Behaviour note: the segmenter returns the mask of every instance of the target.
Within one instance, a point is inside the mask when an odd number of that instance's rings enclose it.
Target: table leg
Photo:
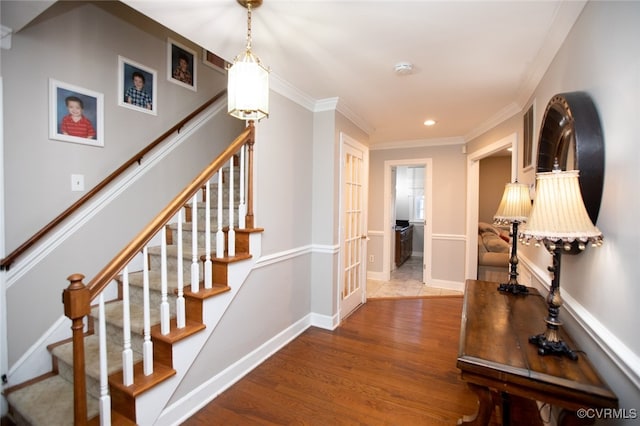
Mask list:
[[[472,415],[466,415],[459,419],[457,423],[459,425],[482,426],[488,425],[491,415],[493,407],[493,404],[490,390],[486,387],[467,382],[468,387],[478,395],[478,407],[476,413]]]
[[[502,391],[501,396],[502,419],[502,426],[510,426],[511,422],[511,399],[508,393]]]

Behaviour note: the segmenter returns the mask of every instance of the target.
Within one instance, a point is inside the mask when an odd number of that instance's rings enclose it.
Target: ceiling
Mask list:
[[[464,143],[506,119],[522,111],[546,69],[584,6],[584,1],[565,1],[551,0],[511,1],[287,0],[264,0],[264,4],[252,12],[252,50],[272,70],[271,89],[281,93],[293,93],[315,105],[337,98],[339,110],[370,134],[370,144],[381,146],[406,143]],[[234,0],[123,0],[127,4],[179,34],[231,62],[246,44],[247,11]],[[413,72],[408,75],[396,75],[393,67],[400,62],[413,63]],[[428,118],[436,120],[436,126],[427,127],[422,124]]]

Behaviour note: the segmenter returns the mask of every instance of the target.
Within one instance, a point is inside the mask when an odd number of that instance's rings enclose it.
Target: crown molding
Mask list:
[[[376,150],[397,149],[416,148],[440,146],[446,146],[465,145],[466,143],[465,139],[461,137],[451,137],[449,138],[443,138],[423,139],[399,141],[391,141],[371,144],[369,148],[371,151]]]

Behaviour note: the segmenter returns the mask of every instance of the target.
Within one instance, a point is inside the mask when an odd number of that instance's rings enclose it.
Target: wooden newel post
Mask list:
[[[87,410],[86,387],[84,346],[84,317],[90,314],[90,294],[89,290],[83,283],[84,275],[80,274],[73,274],[67,278],[70,282],[69,287],[63,291],[64,315],[71,319],[72,323],[71,327],[73,344],[74,398],[74,425],[86,425],[87,421]]]
[[[253,148],[255,141],[255,128],[253,120],[249,120],[248,125],[250,128],[250,134],[247,141],[247,210],[245,223],[245,227],[248,229],[254,228],[253,201]]]

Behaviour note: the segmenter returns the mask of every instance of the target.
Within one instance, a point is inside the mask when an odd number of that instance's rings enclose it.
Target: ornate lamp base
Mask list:
[[[541,355],[555,355],[566,356],[570,358],[571,360],[576,361],[578,358],[577,354],[572,350],[571,350],[565,342],[561,340],[555,341],[549,340],[544,333],[537,335],[529,337],[529,342],[538,346],[538,353]]]
[[[504,283],[499,285],[497,289],[501,292],[510,293],[516,295],[522,294],[525,295],[529,293],[528,288],[521,284],[508,282],[510,283]]]
[[[559,318],[559,311],[562,304],[562,300],[560,294],[559,279],[561,252],[560,246],[554,245],[552,250],[553,260],[553,265],[549,267],[549,271],[553,273],[553,277],[549,293],[547,297],[548,315],[545,320],[546,324],[546,330],[544,333],[530,337],[528,342],[537,345],[539,355],[546,355],[550,354],[570,357],[571,360],[575,361],[579,358],[574,351],[569,348],[565,342],[560,339],[558,331],[562,324]]]
[[[498,288],[499,291],[516,295],[522,294],[525,295],[529,293],[527,287],[518,283],[517,278],[518,274],[517,270],[517,266],[519,262],[517,254],[518,220],[512,223],[512,231],[511,236],[512,242],[511,255],[509,260],[510,266],[509,279],[508,283],[501,283]]]

